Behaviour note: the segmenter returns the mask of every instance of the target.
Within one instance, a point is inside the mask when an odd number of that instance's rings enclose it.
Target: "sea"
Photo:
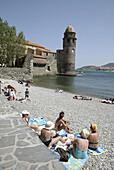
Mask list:
[[[63,76],[48,76],[34,77],[34,85],[37,86],[53,89],[61,89],[67,92],[74,93],[72,94],[77,94],[85,96],[97,97],[102,99],[105,98],[114,98],[114,72],[103,71],[99,71],[83,70],[78,70],[78,72],[81,71],[83,72],[82,76],[81,74],[75,77]],[[77,73],[77,70],[76,71]]]

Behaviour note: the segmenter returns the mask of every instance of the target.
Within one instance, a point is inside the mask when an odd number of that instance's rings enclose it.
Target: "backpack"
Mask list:
[[[60,161],[67,162],[69,158],[68,154],[67,153],[64,149],[60,148],[57,148],[57,151],[60,155]]]

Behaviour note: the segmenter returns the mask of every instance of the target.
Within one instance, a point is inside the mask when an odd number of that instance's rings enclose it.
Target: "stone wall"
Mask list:
[[[63,75],[64,74],[69,75],[67,74],[72,75],[74,76],[75,74],[74,75],[75,71],[75,62],[76,46],[76,40],[77,40],[75,36],[76,32],[75,34],[73,27],[72,26],[68,26],[64,34],[63,43],[63,50],[58,50],[56,51],[57,57],[57,65],[58,73]]]
[[[53,60],[53,62],[49,65],[47,66],[47,65],[44,67],[33,67],[33,76],[37,76],[50,75],[56,75],[57,73],[57,60],[55,60],[57,59]],[[50,71],[48,70],[48,66],[50,67]]]
[[[23,63],[23,68],[25,68],[29,70],[28,74],[32,77],[30,78],[33,78],[33,54],[27,54],[25,58],[24,65]]]
[[[3,67],[1,68],[0,69],[0,78],[9,79],[19,80],[25,78],[25,80],[31,80],[32,78],[29,72],[29,69],[25,68],[9,68]]]
[[[64,51],[62,50],[58,50],[56,51],[57,57],[57,67],[58,73],[61,73],[59,74],[64,73],[65,73],[64,68],[63,70],[65,62],[64,59]]]
[[[57,60],[52,58],[54,57],[52,56],[50,56],[49,61],[45,67],[37,67],[33,66],[33,56],[32,54],[28,54],[27,56],[26,54],[25,60],[23,66],[23,68],[17,68],[1,67],[0,70],[0,78],[10,79],[19,80],[23,79],[24,78],[26,80],[32,80],[33,78],[33,76],[37,76],[50,75],[56,75],[57,73]]]

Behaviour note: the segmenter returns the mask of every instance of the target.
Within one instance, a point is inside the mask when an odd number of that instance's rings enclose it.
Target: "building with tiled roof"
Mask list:
[[[70,75],[75,76],[75,63],[76,45],[76,39],[77,41],[76,34],[74,29],[70,24],[66,29],[64,33],[63,44],[63,48],[61,51],[60,49],[56,51],[56,53],[40,45],[34,43],[28,42],[24,43],[26,44],[26,50],[25,52],[27,56],[28,54],[28,60],[27,58],[25,59],[26,63],[28,62],[27,66],[27,68],[29,64],[30,68],[32,68],[33,75],[37,76],[42,75],[47,75],[45,74],[53,75],[57,74],[62,75]]]
[[[30,54],[28,55],[32,54],[33,56],[33,69],[34,75],[40,75],[41,72],[41,75],[43,71],[43,74],[47,73],[46,71],[50,72],[51,74],[51,70],[53,73],[53,65],[52,67],[53,63],[56,63],[56,53],[38,44],[33,43],[29,42],[26,42],[25,45],[26,51],[25,49],[25,53],[26,55]],[[55,65],[54,68],[55,66],[57,71],[57,68]],[[55,71],[55,68],[54,69]]]

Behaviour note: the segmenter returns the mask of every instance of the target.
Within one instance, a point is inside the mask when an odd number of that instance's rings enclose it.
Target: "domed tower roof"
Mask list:
[[[65,33],[68,32],[75,32],[74,28],[70,25],[66,28]]]

